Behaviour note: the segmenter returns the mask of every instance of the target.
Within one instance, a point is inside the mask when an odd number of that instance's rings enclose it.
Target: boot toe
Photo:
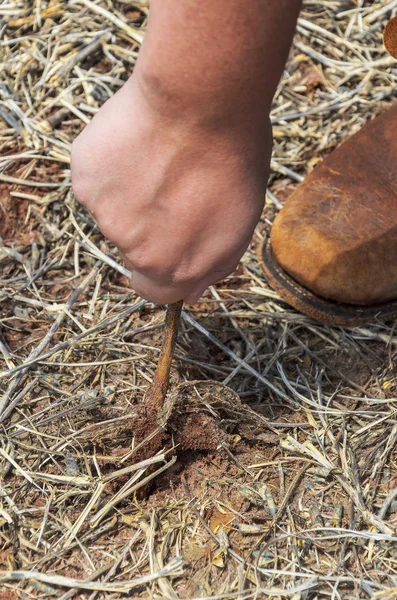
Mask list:
[[[271,243],[274,255],[282,268],[298,283],[320,297],[338,302],[362,306],[378,304],[397,299],[397,106],[364,126],[362,130],[325,159],[294,192],[275,220],[271,236]]]

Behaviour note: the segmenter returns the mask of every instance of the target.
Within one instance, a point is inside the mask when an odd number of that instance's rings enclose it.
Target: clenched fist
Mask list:
[[[132,272],[132,286],[140,296],[159,303],[169,303],[183,299],[191,303],[197,301],[206,287],[231,273],[247,247],[262,210],[271,152],[271,132],[269,121],[271,101],[286,59],[301,0],[260,1],[246,4],[241,11],[241,0],[186,0],[179,2],[152,0],[148,31],[133,75],[120,91],[106,103],[74,143],[72,151],[72,182],[76,197],[93,215],[102,231],[119,249]]]
[[[270,133],[247,139],[237,129],[217,130],[185,119],[167,120],[150,106],[133,77],[119,92],[106,103],[74,143],[72,151],[72,181],[76,197],[93,215],[104,235],[119,248],[129,268],[133,269],[132,286],[140,296],[158,303],[169,303],[182,299],[194,303],[209,285],[231,274],[246,249],[262,211],[269,159]]]

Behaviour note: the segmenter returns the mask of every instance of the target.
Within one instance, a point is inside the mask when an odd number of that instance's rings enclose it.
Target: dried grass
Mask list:
[[[121,597],[237,599],[271,598],[395,598],[397,589],[396,342],[394,322],[344,330],[319,324],[285,306],[267,286],[257,265],[256,248],[291,189],[325,155],[392,101],[396,91],[397,63],[383,50],[382,35],[386,22],[397,11],[397,1],[308,0],[301,15],[291,57],[274,102],[273,114],[275,148],[266,209],[251,246],[234,277],[208,291],[202,302],[184,313],[172,376],[173,402],[181,402],[188,417],[217,421],[222,430],[216,451],[182,451],[172,444],[150,451],[161,426],[144,440],[131,439],[135,415],[153,375],[160,347],[162,310],[139,301],[128,287],[128,274],[87,213],[75,204],[70,189],[69,149],[76,134],[132,71],[146,25],[147,3],[117,0],[3,0],[0,6],[0,305],[1,411],[0,422],[0,597],[5,598],[117,598]],[[236,391],[243,403],[223,383]]]

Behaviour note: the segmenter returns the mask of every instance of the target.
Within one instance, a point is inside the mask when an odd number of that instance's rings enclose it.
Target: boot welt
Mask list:
[[[353,327],[397,315],[397,300],[372,306],[357,306],[350,304],[345,304],[322,298],[314,294],[294,280],[278,263],[271,247],[270,236],[266,235],[260,250],[259,260],[261,268],[273,290],[277,292],[282,299],[299,311],[314,319],[333,326],[340,326]]]

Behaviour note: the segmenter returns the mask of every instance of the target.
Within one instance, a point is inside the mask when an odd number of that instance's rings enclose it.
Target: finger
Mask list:
[[[195,284],[191,291],[188,292],[184,297],[184,301],[189,304],[193,304],[197,303],[205,292],[208,287],[227,277],[231,272],[230,270],[226,270],[221,272],[220,271],[213,273],[200,281],[200,282]]]
[[[184,298],[184,301],[188,304],[194,304],[198,302],[203,294],[204,294],[206,290],[211,284],[207,284],[207,282],[201,282],[200,285],[195,287],[191,292],[186,294]]]
[[[133,271],[131,278],[131,285],[135,292],[141,297],[151,302],[159,304],[169,304],[184,299],[185,295],[191,291],[189,286],[177,286],[170,284],[160,284],[152,280],[148,277],[142,274],[137,271]]]

